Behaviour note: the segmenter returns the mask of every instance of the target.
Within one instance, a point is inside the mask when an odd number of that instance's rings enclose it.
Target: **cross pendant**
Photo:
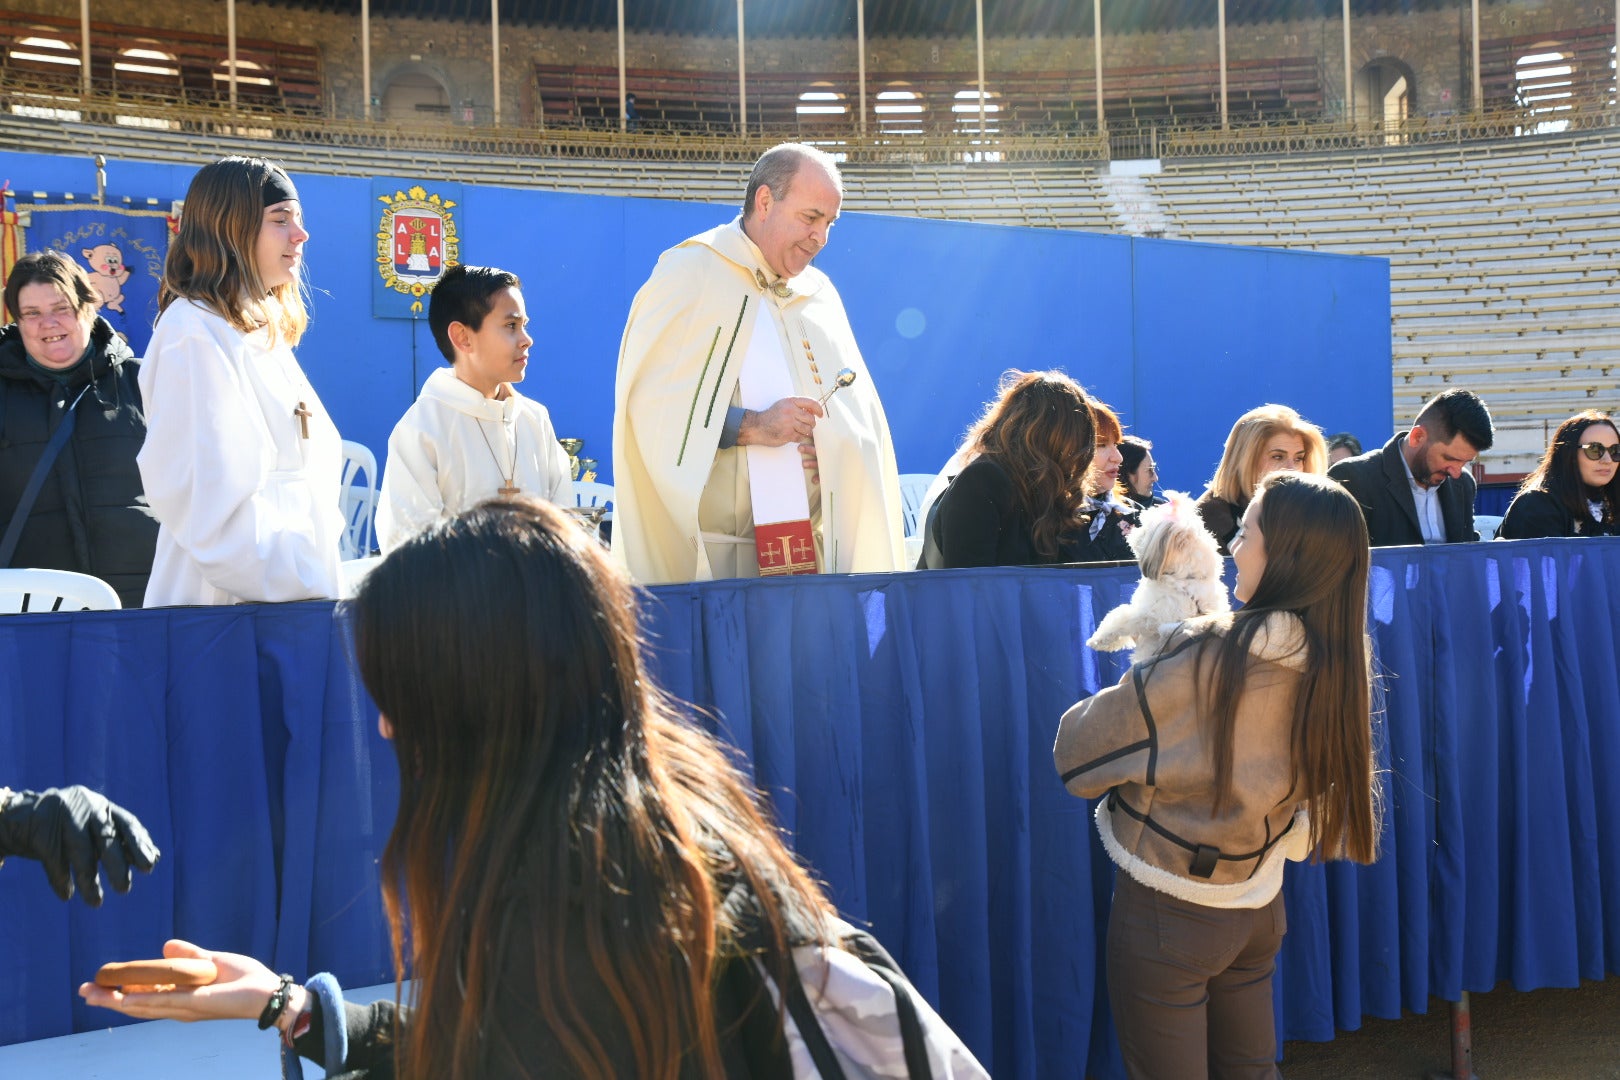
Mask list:
[[[309,438],[309,420],[313,415],[304,402],[299,401],[293,411],[299,422],[302,438],[306,440]]]
[[[512,483],[508,483],[498,489],[498,493],[503,496],[515,495],[521,493],[521,489]]]

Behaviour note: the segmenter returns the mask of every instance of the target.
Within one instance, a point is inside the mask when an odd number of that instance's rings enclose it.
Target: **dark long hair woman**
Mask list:
[[[1366,633],[1368,540],[1363,516],[1353,497],[1336,483],[1312,474],[1277,470],[1263,478],[1232,543],[1241,611],[1184,623],[1154,659],[1130,670],[1122,681],[1076,704],[1062,718],[1054,752],[1057,768],[1072,794],[1101,800],[1094,817],[1105,848],[1118,866],[1107,943],[1108,987],[1127,1071],[1134,1078],[1182,1076],[1274,1077],[1276,1048],[1271,979],[1286,922],[1281,894],[1284,861],[1313,856],[1371,862],[1377,853],[1380,824],[1370,718],[1370,651]]]
[[[1537,468],[1524,479],[1496,534],[1503,539],[1620,535],[1620,430],[1608,414],[1588,409],[1561,423]]]
[[[1075,381],[1060,371],[1007,372],[1002,379],[999,392],[967,434],[961,455],[970,459],[933,506],[926,524],[921,569],[1070,562],[1069,548],[1081,528],[1079,515],[1085,503],[1084,478],[1094,452],[1095,427],[1088,397]]]
[[[264,1009],[298,1051],[320,1061],[327,1024],[343,1022],[349,1035],[344,1067],[372,1078],[586,1077],[703,1078],[780,1075],[789,1068],[781,1021],[753,967],[756,958],[781,986],[790,985],[793,947],[842,943],[848,935],[820,887],[789,852],[731,757],[655,688],[642,659],[632,587],[598,542],[548,503],[509,498],[486,503],[408,540],[372,571],[351,603],[357,662],[400,763],[400,808],[383,857],[384,896],[399,977],[413,976],[414,1010],[348,1008],[336,1019],[317,976],[315,1002],[303,987],[286,987],[258,961],[171,940],[166,956],[211,959],[221,971],[217,983],[192,991],[125,993],[85,986],[86,999],[139,1017],[194,1019],[257,1016]],[[929,1049],[952,1056],[964,1076],[984,1075],[958,1041],[930,1036]],[[770,1050],[760,1063],[761,1024]]]

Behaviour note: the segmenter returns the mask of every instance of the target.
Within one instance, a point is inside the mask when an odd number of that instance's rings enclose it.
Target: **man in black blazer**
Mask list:
[[[1471,392],[1455,387],[1428,401],[1409,431],[1396,435],[1383,448],[1338,462],[1327,473],[1347,488],[1361,505],[1373,547],[1479,540],[1472,521],[1476,483],[1467,466],[1494,442],[1491,418],[1483,402]]]

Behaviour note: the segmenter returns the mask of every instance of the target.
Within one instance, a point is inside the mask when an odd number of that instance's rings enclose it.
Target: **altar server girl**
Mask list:
[[[1053,755],[1061,778],[1073,795],[1099,799],[1094,819],[1105,848],[1117,866],[1106,950],[1108,991],[1127,1074],[1133,1080],[1167,1077],[1268,1080],[1278,1077],[1271,979],[1286,920],[1281,889],[1286,858],[1375,859],[1380,829],[1370,719],[1371,683],[1367,635],[1368,543],[1364,519],[1353,497],[1331,479],[1279,470],[1261,480],[1232,544],[1240,612],[1188,620],[1153,659],[1130,669],[1121,681],[1077,703],[1062,717]]]
[[[147,494],[161,527],[145,605],[205,605],[335,598],[339,591],[341,438],[292,352],[309,322],[302,290],[303,247],[308,238],[298,194],[286,172],[272,161],[230,156],[200,170],[188,189],[178,235],[170,246],[160,296],[161,311],[138,379],[148,414],[148,436],[137,459]]]

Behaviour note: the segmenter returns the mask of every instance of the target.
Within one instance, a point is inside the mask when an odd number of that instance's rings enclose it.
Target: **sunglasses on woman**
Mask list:
[[[1612,462],[1620,463],[1620,444],[1604,444],[1596,442],[1582,444],[1577,448],[1586,458],[1592,461],[1600,461],[1606,452]]]

